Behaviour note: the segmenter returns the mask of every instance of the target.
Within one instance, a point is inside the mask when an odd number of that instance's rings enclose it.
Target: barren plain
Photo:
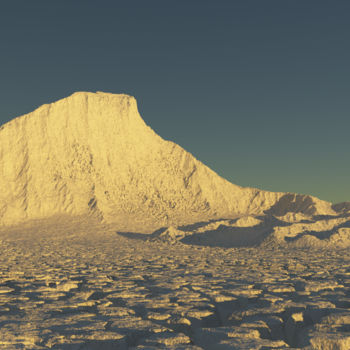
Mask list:
[[[244,349],[279,349],[294,348],[317,349],[350,349],[350,257],[346,249],[250,247],[226,248],[209,245],[186,244],[179,241],[156,240],[142,234],[116,232],[112,226],[77,218],[59,218],[55,220],[35,222],[1,231],[0,278],[0,347],[4,349]]]

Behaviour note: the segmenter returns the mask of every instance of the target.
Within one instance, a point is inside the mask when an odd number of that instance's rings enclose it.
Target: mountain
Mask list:
[[[337,207],[311,196],[288,193],[276,193],[237,186],[225,180],[175,143],[162,139],[143,121],[138,112],[136,100],[130,96],[121,94],[78,92],[54,103],[43,105],[33,112],[14,119],[0,127],[0,225],[13,225],[30,220],[57,217],[64,215],[93,217],[108,223],[114,223],[118,229],[148,232],[163,226],[192,224],[196,222],[251,215],[285,215],[289,213],[300,213],[304,215],[335,215]],[[339,210],[343,211],[345,207],[341,206]]]
[[[332,207],[332,209],[338,213],[345,213],[349,212],[350,214],[350,202],[342,202],[340,203],[334,204]]]

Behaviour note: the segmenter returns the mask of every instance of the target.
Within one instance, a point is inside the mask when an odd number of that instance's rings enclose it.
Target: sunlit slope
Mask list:
[[[78,92],[66,98],[43,106],[33,112],[17,118],[4,125],[0,129],[0,225],[10,225],[31,219],[52,217],[63,214],[80,215],[91,215],[99,219],[115,223],[121,228],[148,231],[164,225],[192,223],[198,221],[250,214],[257,215],[265,212],[280,215],[290,212],[300,212],[306,214],[334,214],[330,204],[310,196],[270,192],[249,188],[243,188],[228,182],[173,142],[163,140],[143,121],[138,112],[136,101],[133,97],[118,94]]]

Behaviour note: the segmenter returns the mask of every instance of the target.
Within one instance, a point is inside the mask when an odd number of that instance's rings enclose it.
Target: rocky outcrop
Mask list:
[[[32,219],[46,218],[65,214],[92,216],[104,221],[114,223],[121,229],[143,231],[147,232],[163,226],[187,224],[203,220],[223,218],[232,218],[242,215],[258,215],[266,212],[275,215],[284,215],[289,212],[298,212],[310,215],[335,214],[330,204],[310,196],[270,192],[249,188],[243,188],[230,183],[211,170],[175,143],[164,140],[145,124],[138,112],[136,101],[132,96],[105,93],[78,92],[67,98],[42,106],[33,112],[15,119],[0,127],[0,225],[11,225]]]
[[[332,209],[338,213],[342,213],[340,214],[346,213],[350,213],[350,202],[343,202],[339,203],[332,205]]]

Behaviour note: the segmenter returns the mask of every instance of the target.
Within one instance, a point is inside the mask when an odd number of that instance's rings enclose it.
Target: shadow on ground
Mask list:
[[[264,239],[272,232],[265,227],[260,226],[255,228],[249,227],[234,227],[221,225],[215,230],[209,230],[204,232],[198,233],[194,233],[183,238],[181,242],[185,244],[214,247],[225,247],[229,248],[240,247],[253,247],[261,244]]]
[[[138,240],[141,240],[146,241],[149,237],[149,235],[140,233],[128,232],[119,232],[118,230],[117,234],[126,238]]]

